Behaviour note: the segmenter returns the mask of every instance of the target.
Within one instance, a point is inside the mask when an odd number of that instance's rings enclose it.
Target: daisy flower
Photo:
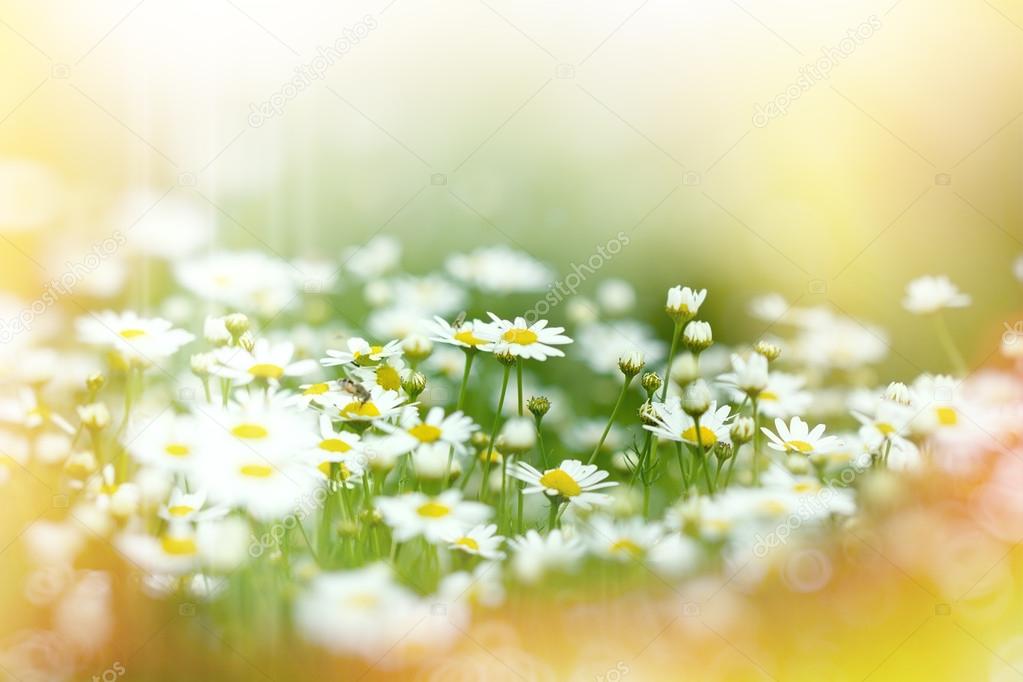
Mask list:
[[[567,535],[559,528],[551,531],[544,537],[535,530],[529,530],[525,535],[512,538],[508,543],[513,552],[512,567],[519,579],[530,584],[536,583],[548,572],[568,572],[574,570],[585,553],[585,548],[578,538]]]
[[[916,378],[910,387],[913,398],[912,405],[918,412],[912,424],[914,430],[921,433],[930,433],[943,428],[955,427],[960,423],[961,401],[959,397],[961,382],[949,375],[938,375],[924,374]]]
[[[611,502],[609,495],[593,492],[600,489],[616,486],[617,482],[603,481],[609,476],[608,472],[599,470],[596,465],[586,464],[574,459],[562,461],[558,467],[541,472],[527,463],[518,461],[509,473],[514,477],[527,483],[522,494],[543,493],[551,497],[564,498],[571,505],[587,510],[594,506],[603,506]]]
[[[193,470],[202,455],[202,437],[197,420],[192,415],[177,415],[167,409],[152,420],[133,425],[128,434],[125,446],[131,456],[140,464],[160,470],[176,473],[187,473]]]
[[[473,501],[463,501],[461,490],[448,490],[433,498],[421,492],[412,492],[396,497],[380,497],[376,499],[376,504],[386,524],[392,528],[395,540],[401,543],[421,535],[434,544],[454,534],[462,534],[468,529],[486,520],[494,512],[489,506]]]
[[[703,447],[710,448],[720,441],[730,441],[729,424],[730,406],[724,405],[719,407],[715,401],[710,403],[708,410],[700,417],[700,432],[698,441],[695,420],[683,411],[679,398],[673,396],[665,403],[654,402],[652,405],[655,423],[651,425],[644,425],[645,429],[662,439],[686,443],[697,447],[701,440]]]
[[[386,358],[374,366],[361,367],[357,366],[351,370],[351,376],[367,386],[376,386],[386,390],[397,391],[401,389],[402,376],[406,368],[404,360],[398,354]]]
[[[457,411],[445,416],[443,408],[438,406],[430,409],[425,418],[421,418],[417,407],[409,406],[402,410],[397,429],[390,431],[402,438],[404,452],[414,450],[422,445],[439,443],[448,445],[460,454],[466,450],[466,443],[472,434],[478,427],[472,419]]]
[[[370,280],[381,276],[397,267],[400,262],[402,250],[400,240],[388,235],[377,235],[369,241],[359,246],[350,247],[342,255],[344,267],[353,275],[362,280]]]
[[[912,408],[886,400],[877,400],[871,414],[855,411],[851,412],[853,416],[861,425],[859,436],[868,448],[874,449],[881,446],[886,440],[901,441],[908,434],[910,420],[915,416]]]
[[[341,484],[349,488],[360,480],[367,463],[367,458],[362,451],[360,434],[346,431],[336,432],[329,417],[321,414],[319,425],[321,439],[312,453],[317,464],[317,469],[327,477],[331,476],[332,464],[336,464]]]
[[[429,338],[434,341],[464,348],[480,348],[487,345],[488,341],[478,336],[476,332],[484,323],[478,320],[463,322],[457,326],[449,323],[441,317],[434,316],[434,320],[431,324],[430,334]]]
[[[463,308],[466,300],[466,293],[462,288],[441,276],[434,274],[421,277],[402,277],[392,282],[392,296],[395,303],[406,310],[417,312],[421,316],[436,314],[440,315],[453,313]]]
[[[503,294],[544,290],[555,278],[555,273],[545,265],[526,254],[503,245],[482,247],[468,254],[454,254],[447,259],[446,266],[449,273],[457,279],[486,292]]]
[[[840,445],[838,439],[833,436],[824,436],[825,425],[820,424],[810,430],[807,423],[798,417],[793,417],[788,425],[780,418],[775,420],[775,432],[763,426],[762,431],[770,439],[768,446],[777,451],[787,453],[799,453],[808,455],[814,453],[826,453]]]
[[[736,353],[731,356],[732,372],[720,375],[719,381],[734,386],[745,393],[755,397],[769,384],[768,359],[759,353],[754,352],[745,357]]]
[[[372,345],[364,339],[359,337],[352,337],[347,340],[346,345],[347,349],[342,351],[330,349],[326,351],[327,356],[319,361],[324,366],[335,366],[353,364],[364,366],[372,365],[383,359],[401,354],[400,340],[393,340],[382,346],[378,345]]]
[[[803,390],[806,378],[793,374],[778,372],[772,372],[769,376],[767,385],[758,396],[758,406],[762,415],[769,417],[775,417],[788,418],[805,412],[813,402],[813,397],[810,392]]]
[[[225,507],[210,507],[203,509],[206,502],[206,495],[204,491],[200,491],[193,493],[187,493],[176,487],[172,492],[166,504],[162,505],[159,511],[159,516],[169,522],[176,523],[220,518],[226,515],[230,510]]]
[[[907,286],[905,298],[903,300],[903,307],[908,311],[917,315],[934,313],[944,308],[954,308],[970,306],[971,297],[959,291],[958,287],[945,275],[939,276],[924,276],[911,281]]]
[[[174,268],[174,274],[180,284],[198,299],[222,304],[230,308],[247,312],[257,312],[268,317],[272,317],[294,300],[299,291],[295,281],[295,271],[288,263],[256,251],[222,252],[177,263]]]
[[[159,318],[143,318],[131,311],[120,313],[105,311],[79,318],[76,323],[79,339],[87,344],[109,347],[128,359],[149,365],[153,360],[168,357],[175,353],[184,345],[194,340],[195,336],[184,330],[173,328],[172,322]]]
[[[198,568],[200,563],[199,546],[195,532],[187,523],[171,523],[163,534],[157,537],[135,532],[122,534],[114,540],[115,547],[134,564],[140,567],[149,573],[159,575],[180,575],[193,572]]]
[[[394,582],[390,569],[382,564],[375,564],[363,568],[318,574],[297,598],[295,604],[295,623],[305,639],[339,654],[378,658],[391,650],[413,628],[407,621],[409,615],[418,612],[420,601],[410,590]]]
[[[707,289],[696,290],[689,287],[675,286],[668,290],[665,309],[670,315],[677,315],[685,319],[691,319],[696,316],[707,295]]]
[[[476,334],[488,342],[482,349],[497,353],[508,353],[517,357],[542,361],[550,357],[563,357],[564,353],[553,346],[571,344],[572,339],[563,335],[564,327],[547,327],[548,322],[540,319],[531,325],[522,317],[517,317],[512,321],[501,319],[492,313],[488,313],[493,323],[481,325]]]
[[[644,518],[637,517],[616,521],[600,515],[587,523],[589,531],[586,540],[594,554],[608,559],[625,562],[635,560],[640,560],[647,556],[648,552],[664,538],[664,529],[660,524],[647,522]]]
[[[451,533],[443,538],[450,549],[481,557],[487,560],[503,560],[506,555],[499,549],[504,541],[504,536],[496,535],[497,525],[491,524],[489,525],[478,525],[462,533]]]
[[[576,340],[579,345],[578,354],[594,371],[606,374],[615,374],[619,373],[618,360],[638,351],[650,367],[657,364],[666,356],[666,345],[657,339],[648,326],[632,320],[617,320],[605,323],[595,322],[584,325],[580,330]]]
[[[215,351],[216,364],[211,373],[233,380],[235,385],[243,385],[257,379],[278,383],[282,378],[303,376],[316,371],[318,363],[312,359],[293,361],[295,346],[290,342],[283,342],[272,346],[268,340],[260,338],[256,341],[251,351],[242,348],[222,347]]]
[[[336,417],[346,421],[369,421],[386,419],[399,414],[401,407],[405,403],[405,398],[395,391],[386,390],[376,385],[368,389],[369,394],[368,398],[344,392],[325,394],[323,404],[327,409],[336,410]]]

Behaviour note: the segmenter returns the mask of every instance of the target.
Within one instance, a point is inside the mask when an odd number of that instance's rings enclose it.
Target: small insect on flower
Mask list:
[[[594,506],[604,506],[612,500],[608,495],[593,491],[618,485],[616,482],[605,481],[609,474],[605,471],[599,470],[596,465],[586,464],[574,459],[561,462],[558,467],[541,472],[527,463],[519,461],[509,474],[514,477],[525,482],[527,486],[523,489],[523,494],[543,493],[551,497],[562,498],[572,505],[584,510],[589,509]]]
[[[356,382],[351,382],[342,386],[342,390],[335,394],[327,394],[323,402],[326,409],[335,410],[337,418],[346,421],[369,421],[386,419],[397,414],[406,400],[398,392],[384,389],[377,386],[368,389],[363,385]]]

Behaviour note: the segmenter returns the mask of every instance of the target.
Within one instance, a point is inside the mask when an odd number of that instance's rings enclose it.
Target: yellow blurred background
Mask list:
[[[623,230],[631,243],[599,273],[631,278],[648,298],[639,314],[656,315],[665,288],[677,281],[712,288],[707,314],[728,342],[763,327],[744,314],[750,295],[775,290],[802,304],[824,304],[893,329],[892,374],[916,374],[912,364],[940,367],[941,353],[927,326],[908,320],[898,304],[907,280],[925,273],[948,273],[978,304],[956,316],[955,334],[977,364],[988,356],[1003,322],[1015,322],[1020,306],[1010,264],[1022,252],[1023,6],[1010,0],[784,1],[558,3],[467,0],[439,3],[386,0],[341,6],[337,3],[222,0],[77,2],[48,1],[0,4],[0,158],[3,285],[31,297],[45,278],[25,255],[44,253],[56,243],[104,237],[119,226],[111,208],[124,192],[139,188],[193,202],[208,218],[218,244],[332,258],[380,231],[402,237],[415,269],[433,268],[453,249],[501,241],[534,254],[565,273]]]

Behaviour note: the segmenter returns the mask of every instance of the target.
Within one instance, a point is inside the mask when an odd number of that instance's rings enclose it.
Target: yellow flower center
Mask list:
[[[408,430],[409,434],[413,436],[423,443],[431,443],[436,441],[441,437],[442,431],[438,427],[424,423],[420,423]]]
[[[472,551],[479,551],[479,545],[473,538],[467,537],[462,537],[457,540],[454,544],[457,546],[465,548]]]
[[[785,445],[788,450],[795,452],[808,453],[813,450],[813,446],[809,442],[798,440],[785,441]]]
[[[377,369],[375,374],[377,384],[384,389],[396,391],[400,389],[401,385],[401,381],[400,376],[397,370],[389,365],[383,365]]]
[[[611,545],[610,550],[611,554],[617,554],[621,553],[636,557],[642,555],[643,551],[635,542],[627,538],[623,538],[616,541]]]
[[[569,475],[561,469],[552,469],[545,472],[538,482],[546,488],[555,490],[563,497],[573,497],[579,495],[582,491],[578,483]]]
[[[376,595],[368,593],[364,593],[360,594],[356,594],[349,597],[345,600],[346,605],[357,608],[366,610],[374,608],[379,603],[379,599]]]
[[[311,385],[303,391],[303,395],[321,395],[327,393],[329,389],[329,385],[326,383],[317,383]]]
[[[882,435],[887,436],[894,434],[896,430],[894,426],[889,423],[877,423],[876,428],[880,431]]]
[[[268,430],[264,427],[258,424],[250,423],[242,423],[231,429],[231,434],[238,438],[245,439],[259,439],[266,438],[269,434]]]
[[[168,512],[171,516],[178,517],[185,517],[195,511],[195,508],[187,505],[175,505],[168,508]]]
[[[758,400],[762,401],[766,400],[771,401],[778,401],[779,398],[777,394],[773,392],[764,390],[760,392],[758,396]]]
[[[178,556],[189,556],[197,553],[197,549],[195,541],[190,537],[185,537],[163,536],[161,539],[161,544],[163,551],[167,554]]]
[[[189,455],[191,451],[188,445],[177,443],[171,443],[166,445],[164,449],[166,454],[175,457],[184,457]]]
[[[454,334],[454,339],[469,346],[478,346],[487,342],[475,336],[474,335],[471,330],[463,330],[465,331],[460,331]]]
[[[244,476],[255,478],[269,478],[273,473],[273,469],[271,466],[263,464],[247,464],[239,467],[239,472]]]
[[[940,407],[936,408],[936,412],[939,423],[944,426],[955,426],[958,422],[958,417],[954,408],[949,407]]]
[[[380,416],[380,412],[373,402],[369,401],[364,402],[352,401],[340,410],[341,416],[371,418]]]
[[[776,516],[783,514],[787,511],[787,507],[777,500],[767,500],[762,503],[761,508],[765,513]]]
[[[342,481],[346,481],[351,477],[351,472],[343,462],[339,462],[333,463],[329,461],[323,461],[318,466],[318,468],[326,477],[331,478],[331,464],[338,464],[339,479]]]
[[[417,508],[417,515],[428,518],[441,518],[446,516],[450,513],[451,509],[447,506],[434,501],[430,501]]]
[[[538,338],[534,332],[528,329],[518,328],[511,328],[502,335],[502,339],[507,342],[522,345],[529,345],[536,342]]]
[[[145,335],[145,330],[141,329],[125,329],[120,332],[120,336],[126,339],[134,338]]]
[[[253,376],[257,378],[268,379],[279,379],[284,373],[284,368],[274,364],[264,363],[257,363],[248,368],[248,372]]]
[[[341,453],[347,452],[351,449],[350,445],[342,440],[337,438],[330,438],[322,440],[319,444],[319,448],[328,452]]]
[[[812,482],[806,481],[801,481],[793,484],[793,490],[798,493],[805,493],[812,492],[817,490],[821,487]]]
[[[489,459],[490,463],[499,463],[502,461],[503,457],[502,453],[493,448],[481,451],[479,457],[481,461],[485,462]]]
[[[699,434],[704,447],[713,446],[717,441],[717,437],[715,433],[705,426],[701,426]],[[695,426],[691,426],[681,433],[681,438],[688,442],[697,443],[697,434]]]

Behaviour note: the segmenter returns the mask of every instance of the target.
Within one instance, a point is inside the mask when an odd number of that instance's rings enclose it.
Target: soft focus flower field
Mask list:
[[[76,310],[62,319],[5,301],[0,479],[6,502],[0,582],[6,607],[0,669],[15,680],[112,679],[571,679],[1018,679],[1023,673],[1017,546],[1023,536],[1022,339],[1010,328],[988,358],[965,359],[948,331],[972,297],[940,274],[907,280],[902,302],[907,319],[933,327],[951,368],[891,383],[875,371],[890,349],[886,332],[870,323],[765,294],[743,305],[765,328],[759,338],[719,340],[701,309],[716,292],[667,282],[658,325],[633,317],[641,303],[631,283],[613,277],[594,282],[589,296],[562,299],[548,265],[502,245],[453,254],[432,272],[407,272],[400,242],[382,235],[333,259],[285,261],[256,251],[206,253],[166,248],[155,233],[147,267],[167,272],[167,284],[137,309]],[[1005,291],[1020,286],[1006,271]]]

